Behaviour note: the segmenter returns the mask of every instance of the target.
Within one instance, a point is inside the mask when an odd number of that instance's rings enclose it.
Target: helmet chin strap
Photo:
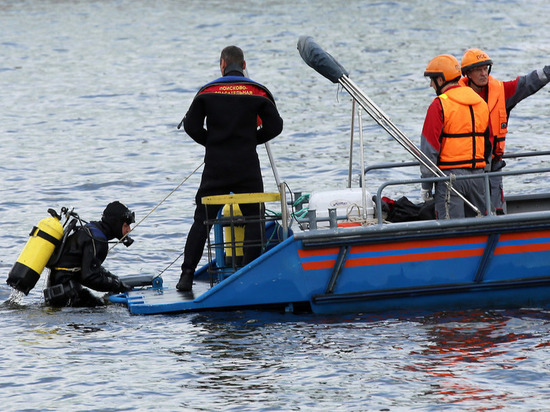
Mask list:
[[[484,86],[481,86],[474,82],[471,77],[467,75],[469,82],[475,86],[479,89],[483,89]]]
[[[440,86],[436,80],[434,80],[434,81],[436,85],[436,93],[438,96],[442,94],[442,89],[448,85],[454,82],[458,81],[459,77],[455,78],[445,82],[443,78],[443,82]],[[440,76],[436,78],[433,79],[442,78],[441,76]]]
[[[436,95],[438,96],[442,94],[442,89],[446,84],[445,82],[440,85],[439,85],[437,81],[436,82]]]
[[[435,81],[436,85],[436,93],[438,96],[442,94],[442,89],[450,83],[453,81],[444,81],[440,86],[437,81]],[[440,78],[442,77],[437,77]]]

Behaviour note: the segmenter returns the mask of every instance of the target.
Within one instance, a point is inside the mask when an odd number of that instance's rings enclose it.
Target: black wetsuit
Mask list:
[[[108,240],[115,237],[110,232],[110,228],[103,222],[92,222],[84,226],[78,228],[75,233],[71,234],[68,238],[59,259],[52,267],[48,280],[48,287],[44,292],[47,305],[59,307],[66,306],[90,307],[104,305],[103,300],[91,293],[87,288],[102,292],[121,292],[125,290],[119,278],[102,267],[102,263],[106,259],[109,247]]]
[[[263,182],[256,146],[267,142],[281,133],[283,126],[283,121],[278,112],[272,95],[265,87],[245,77],[239,71],[231,71],[224,76],[204,86],[197,94],[183,120],[185,130],[192,139],[205,147],[205,164],[200,186],[196,195],[196,207],[193,224],[187,238],[182,268],[195,269],[201,258],[208,233],[204,221],[215,217],[220,207],[208,207],[208,214],[201,202],[202,197],[207,196],[235,193],[263,192]],[[245,244],[257,243],[260,237],[260,225],[250,224],[245,227]],[[240,205],[243,216],[259,216],[258,205]],[[259,255],[259,248],[245,248],[244,257],[245,264]]]

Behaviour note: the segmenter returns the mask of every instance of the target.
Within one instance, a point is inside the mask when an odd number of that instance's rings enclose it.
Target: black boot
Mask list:
[[[182,271],[179,281],[176,286],[176,289],[180,291],[191,291],[192,289],[193,282],[194,276],[194,270],[186,268],[185,267]]]

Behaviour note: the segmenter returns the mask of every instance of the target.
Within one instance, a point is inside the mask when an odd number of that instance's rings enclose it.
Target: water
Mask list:
[[[285,123],[284,133],[270,144],[281,176],[294,191],[341,188],[346,185],[351,104],[347,95],[302,62],[295,47],[299,35],[311,35],[350,71],[352,79],[417,143],[426,109],[434,95],[421,75],[429,59],[442,52],[460,56],[469,46],[485,48],[495,62],[493,74],[504,81],[547,64],[550,47],[544,37],[550,6],[547,1],[454,1],[446,3],[342,1],[323,2],[259,1],[26,1],[0,1],[0,182],[0,270],[6,276],[25,243],[30,230],[51,208],[72,207],[86,220],[98,219],[105,205],[116,198],[129,204],[140,219],[167,198],[135,231],[133,247],[112,249],[105,266],[116,274],[163,273],[165,283],[173,286],[178,278],[179,257],[191,222],[194,194],[200,178],[201,148],[176,127],[200,85],[217,77],[219,53],[224,46],[235,43],[244,49],[250,75],[272,90]],[[28,296],[10,299],[11,289],[0,282],[1,361],[0,390],[3,410],[539,410],[548,409],[549,339],[550,312],[540,309],[483,312],[356,314],[334,317],[243,312],[142,317],[130,315],[124,307],[51,310],[42,305],[43,278]],[[549,114],[548,87],[518,105],[511,116],[508,151],[548,150],[544,137]],[[365,153],[369,164],[393,160],[411,160],[407,153],[369,120],[365,119]],[[259,149],[267,190],[274,190],[274,181],[265,150]],[[509,193],[537,186],[505,180]],[[389,175],[372,176],[373,187]],[[417,177],[417,170],[400,172],[406,177]],[[510,167],[533,164],[529,161],[511,162]],[[359,159],[355,153],[355,185]],[[417,191],[404,193],[414,199]]]

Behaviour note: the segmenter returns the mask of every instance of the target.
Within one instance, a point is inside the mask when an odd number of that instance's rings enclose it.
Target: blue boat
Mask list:
[[[133,291],[109,297],[111,301],[126,305],[132,314],[160,314],[217,310],[258,309],[325,314],[403,310],[432,310],[516,308],[542,308],[550,306],[550,193],[511,196],[506,199],[506,214],[460,219],[438,220],[429,219],[388,222],[383,198],[386,187],[398,185],[418,187],[420,179],[389,181],[380,186],[374,196],[365,189],[363,177],[361,187],[305,194],[287,193],[283,182],[278,193],[213,196],[203,200],[208,204],[220,204],[220,217],[207,223],[213,227],[213,239],[208,242],[208,263],[196,271],[193,292],[180,292],[164,283],[159,276],[138,280]],[[359,106],[416,158],[414,162],[365,168],[361,150],[361,167],[365,173],[382,168],[391,170],[395,167],[416,167],[427,162],[422,154],[348,77],[344,68],[309,37],[301,37],[297,47],[305,62],[330,80],[341,84]],[[234,212],[236,203],[251,202],[277,202],[281,212],[265,218],[265,231],[262,237],[263,254],[249,265],[240,266],[242,216]],[[550,168],[479,174],[488,188],[488,175],[519,176],[543,182],[550,172]],[[450,180],[431,164],[434,172],[433,181]],[[550,152],[514,154],[505,157],[550,155]],[[486,197],[487,211],[491,201]]]

